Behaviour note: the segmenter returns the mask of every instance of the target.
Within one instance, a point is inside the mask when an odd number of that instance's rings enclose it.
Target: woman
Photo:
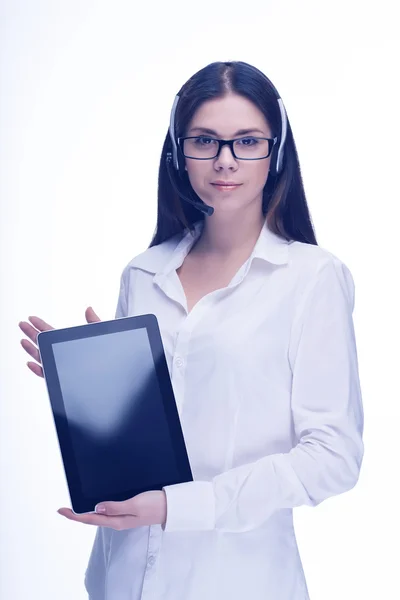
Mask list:
[[[317,245],[304,193],[295,144],[283,104],[271,82],[258,70],[244,62],[217,62],[199,71],[181,88],[173,107],[170,127],[162,151],[159,176],[157,229],[149,248],[132,260],[123,271],[116,317],[154,312],[158,319],[194,478],[193,482],[171,486],[120,503],[106,502],[102,514],[75,515],[66,508],[60,511],[65,517],[98,526],[85,580],[90,600],[244,600],[307,600],[309,596],[293,527],[292,508],[303,505],[316,506],[327,498],[351,490],[358,480],[363,454],[363,414],[352,313],[354,306],[354,282],[348,267],[335,256]],[[37,317],[19,325],[32,342],[21,342],[31,356],[40,361],[35,344],[37,332],[51,327]],[[88,322],[99,319],[91,308],[85,313]],[[40,364],[30,363],[31,371],[43,376]]]

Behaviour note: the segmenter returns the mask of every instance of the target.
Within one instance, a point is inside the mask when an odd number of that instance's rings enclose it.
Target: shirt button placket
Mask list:
[[[172,377],[171,377],[179,416],[181,416],[182,406],[184,395],[185,371],[186,363],[186,359],[188,352],[188,346],[190,338],[190,330],[187,329],[187,320],[177,335],[172,368]]]
[[[160,550],[162,533],[160,525],[155,525],[150,527],[148,548],[147,557],[147,562],[143,584],[141,600],[154,600],[156,597],[156,572],[157,560]]]
[[[183,364],[184,364],[183,359],[179,356],[177,356],[175,360],[175,363],[178,368],[182,368]]]

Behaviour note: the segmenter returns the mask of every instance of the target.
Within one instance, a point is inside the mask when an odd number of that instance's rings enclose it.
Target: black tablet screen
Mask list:
[[[107,500],[110,493],[122,493],[137,486],[149,487],[163,480],[167,472],[173,478],[179,476],[158,380],[155,374],[153,356],[145,328],[135,329],[52,344],[66,414],[69,424],[70,437],[84,496]]]

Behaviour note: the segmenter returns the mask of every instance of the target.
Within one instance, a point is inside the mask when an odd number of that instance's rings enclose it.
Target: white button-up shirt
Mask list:
[[[350,269],[334,255],[321,247],[295,241],[287,242],[264,226],[252,253],[227,286],[204,296],[188,314],[185,295],[176,271],[202,231],[202,220],[195,225],[195,237],[187,230],[135,257],[123,271],[116,317],[154,313],[158,320],[194,479],[195,481],[166,487],[168,517],[164,531],[160,525],[120,531],[99,527],[84,580],[91,600],[304,600],[310,599],[294,532],[292,508],[304,505],[315,506],[330,497],[351,490],[358,480],[363,454],[363,411],[353,319],[354,284]]]

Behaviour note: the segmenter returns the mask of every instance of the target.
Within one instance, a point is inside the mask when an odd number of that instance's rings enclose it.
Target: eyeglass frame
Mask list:
[[[274,146],[275,146],[278,140],[278,137],[270,138],[254,136],[243,136],[229,140],[220,139],[205,135],[201,135],[199,136],[192,136],[180,137],[177,139],[179,148],[185,158],[190,158],[196,160],[211,160],[217,158],[219,155],[223,146],[228,145],[234,158],[237,160],[262,160],[270,157]],[[257,139],[266,140],[269,142],[269,147],[268,154],[265,156],[257,158],[240,158],[236,156],[234,149],[234,142],[239,140],[252,138],[253,139]],[[186,156],[183,151],[183,144],[186,139],[197,139],[202,138],[206,138],[211,139],[218,142],[218,150],[215,156],[204,158],[194,157],[190,156]]]

